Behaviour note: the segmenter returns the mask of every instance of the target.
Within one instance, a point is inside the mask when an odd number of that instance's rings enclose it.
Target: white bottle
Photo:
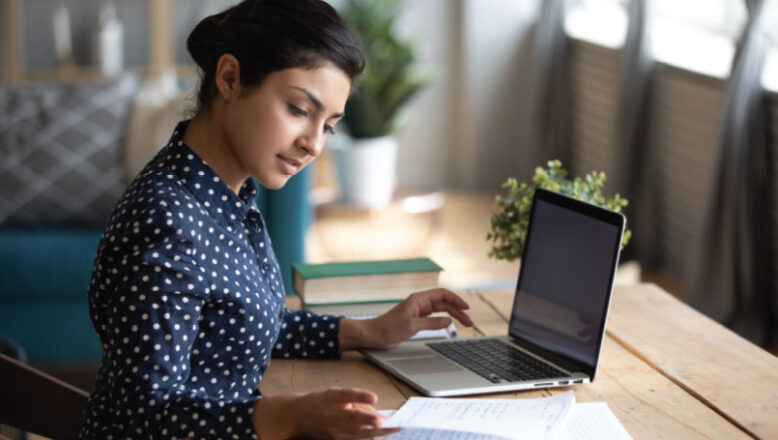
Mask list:
[[[57,64],[60,67],[70,67],[73,63],[73,57],[70,18],[69,11],[66,5],[59,3],[55,12],[53,20],[54,28],[54,39]]]
[[[97,48],[96,47],[98,65],[102,74],[106,76],[114,76],[121,72],[123,68],[123,27],[116,14],[116,8],[113,2],[109,0],[105,2],[99,13],[98,26],[96,42]]]

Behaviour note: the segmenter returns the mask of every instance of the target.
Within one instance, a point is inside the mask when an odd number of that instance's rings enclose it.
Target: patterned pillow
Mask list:
[[[128,75],[107,83],[84,85],[31,85],[19,87],[0,87],[0,225],[47,225],[102,226],[127,183],[123,177],[121,159],[122,140],[126,129],[131,100],[136,85],[134,76]]]

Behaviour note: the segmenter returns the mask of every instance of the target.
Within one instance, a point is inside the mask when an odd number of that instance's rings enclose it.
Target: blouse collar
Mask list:
[[[230,188],[201,157],[184,142],[182,138],[190,119],[178,123],[168,143],[168,153],[163,162],[181,181],[205,207],[211,216],[221,221],[228,220],[229,222],[242,221],[252,208],[256,210],[255,201],[258,194],[258,184],[250,177],[243,183],[237,195]]]

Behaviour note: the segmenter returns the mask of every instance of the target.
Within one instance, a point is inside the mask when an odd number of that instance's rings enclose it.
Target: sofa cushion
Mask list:
[[[0,333],[8,336],[21,346],[26,353],[30,363],[43,364],[86,362],[96,362],[100,360],[102,353],[100,340],[91,323],[86,298],[82,301],[64,301],[41,304],[13,304],[0,306]]]
[[[122,174],[122,142],[128,119],[131,99],[136,86],[134,77],[129,75],[103,84],[77,85],[45,85],[37,84],[18,87],[0,87],[0,225],[75,225],[102,226],[127,183]]]
[[[0,309],[11,303],[39,303],[53,301],[81,300],[86,308],[87,290],[91,275],[91,271],[101,233],[101,229],[55,228],[0,228]]]

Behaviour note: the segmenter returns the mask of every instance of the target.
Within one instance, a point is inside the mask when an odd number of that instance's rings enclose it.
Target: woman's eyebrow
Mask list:
[[[300,91],[304,93],[319,111],[323,110],[323,105],[321,101],[313,94],[305,88],[295,86],[291,86],[292,88]],[[344,116],[344,112],[340,112],[334,114],[329,117],[331,118],[339,118]]]

